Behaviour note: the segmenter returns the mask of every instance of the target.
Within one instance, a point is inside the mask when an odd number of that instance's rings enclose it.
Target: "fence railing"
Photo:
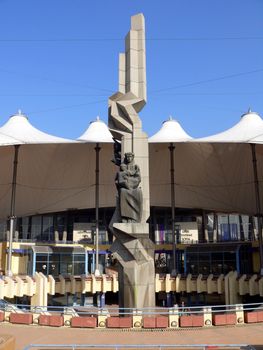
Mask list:
[[[29,312],[40,313],[43,311],[48,312],[51,314],[71,314],[73,311],[80,315],[90,315],[97,316],[102,314],[106,314],[110,316],[127,316],[137,314],[144,316],[168,315],[172,312],[173,314],[181,316],[184,315],[203,315],[209,310],[212,314],[225,313],[233,313],[238,309],[246,311],[263,311],[263,303],[234,304],[228,305],[218,305],[196,306],[179,306],[175,305],[171,307],[125,308],[123,308],[108,306],[101,308],[92,305],[80,306],[35,306],[20,304],[11,304],[0,300],[0,310],[8,312],[18,310],[22,311],[25,313]]]

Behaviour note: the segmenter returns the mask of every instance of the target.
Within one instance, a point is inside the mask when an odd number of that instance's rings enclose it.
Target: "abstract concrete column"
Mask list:
[[[123,307],[150,307],[155,306],[155,291],[153,249],[153,245],[149,238],[149,228],[147,222],[150,212],[149,189],[149,169],[148,138],[142,129],[142,123],[138,114],[146,103],[146,66],[145,43],[145,28],[144,17],[141,13],[131,17],[131,29],[125,38],[125,53],[121,53],[119,57],[119,91],[109,98],[109,127],[116,140],[121,143],[121,166],[115,156],[115,164],[121,168],[117,173],[115,181],[118,191],[116,202],[116,209],[110,224],[110,228],[116,239],[112,245],[111,250],[119,262],[119,304]],[[130,211],[130,214],[122,214]]]

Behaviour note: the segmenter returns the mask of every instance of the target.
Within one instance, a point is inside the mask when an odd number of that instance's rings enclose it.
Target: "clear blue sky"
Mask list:
[[[250,107],[263,116],[263,0],[80,0],[0,0],[0,121],[1,125],[20,108],[26,113],[33,125],[47,132],[60,136],[76,138],[82,134],[92,120],[98,115],[107,122],[107,98],[118,89],[118,53],[124,50],[124,37],[130,28],[130,16],[142,12],[146,18],[148,103],[141,113],[144,129],[151,136],[161,127],[161,123],[171,115],[177,119],[188,133],[194,137],[206,136],[226,129],[238,121],[242,113]]]

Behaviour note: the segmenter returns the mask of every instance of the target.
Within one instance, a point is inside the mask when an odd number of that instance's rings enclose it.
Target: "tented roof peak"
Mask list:
[[[87,129],[77,140],[92,143],[113,143],[113,140],[112,135],[109,130],[106,124],[101,120],[99,116],[97,116],[95,121],[91,121],[88,128]]]
[[[169,122],[174,122],[179,123],[176,119],[172,118],[174,117],[170,115],[167,120],[163,121],[162,125],[163,124]]]
[[[17,113],[13,115],[10,116],[9,119],[15,118],[19,119],[17,118],[23,118],[27,120],[28,120],[28,117],[23,113],[21,113],[23,112],[19,109]]]
[[[10,117],[6,123],[0,128],[0,134],[10,138],[15,139],[15,141],[8,144],[31,144],[52,143],[62,143],[73,142],[70,140],[66,139],[47,134],[36,128],[29,122],[28,118],[24,113],[23,115],[20,109],[18,112]],[[4,143],[0,137],[0,145],[6,144],[4,140]]]
[[[249,108],[248,112],[243,114],[241,117],[241,120],[246,119],[262,120],[259,114],[255,112],[254,112]]]
[[[169,120],[164,121],[160,130],[155,134],[151,137],[149,138],[149,142],[152,143],[181,142],[188,141],[186,140],[192,139],[183,129],[180,124],[177,120],[174,120],[171,116],[167,119]]]
[[[236,124],[230,128],[222,132],[215,135],[210,136],[194,140],[200,142],[218,142],[222,143],[231,142],[248,143],[253,140],[259,135],[263,135],[263,121],[259,114],[253,112],[252,113],[250,109],[248,112],[242,115],[240,120]],[[262,142],[262,138],[260,138],[259,143]]]

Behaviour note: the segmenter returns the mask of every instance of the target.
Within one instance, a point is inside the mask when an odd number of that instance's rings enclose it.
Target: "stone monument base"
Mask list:
[[[132,223],[114,223],[113,228],[114,234],[117,238],[111,247],[112,254],[119,261],[119,306],[122,308],[132,308],[155,307],[155,277],[154,254],[154,244],[149,238],[149,233],[148,224]]]

